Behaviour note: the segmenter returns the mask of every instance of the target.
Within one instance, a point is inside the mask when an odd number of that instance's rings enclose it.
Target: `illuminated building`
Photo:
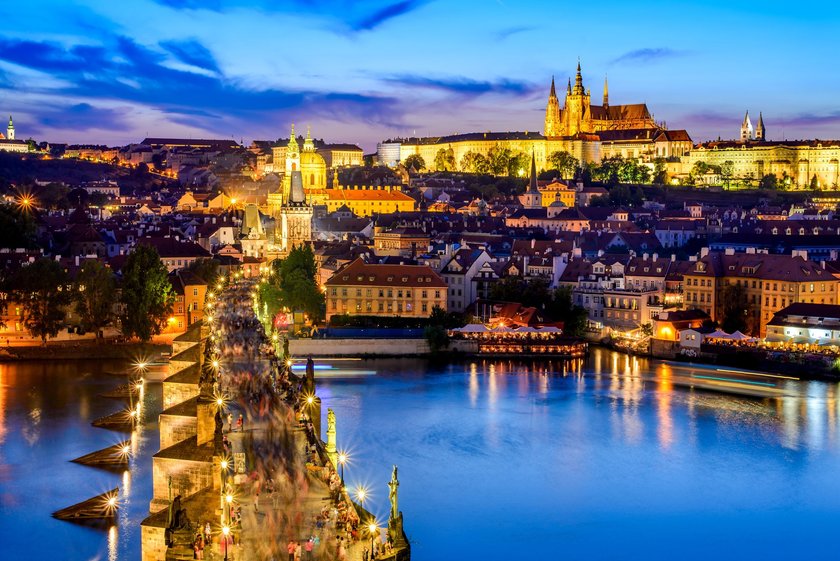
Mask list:
[[[345,206],[358,216],[370,216],[374,214],[389,214],[399,212],[409,212],[415,210],[416,202],[413,198],[403,193],[399,189],[390,186],[383,188],[349,188],[327,189],[325,203],[329,214]]]
[[[338,271],[325,283],[326,291],[326,320],[335,315],[345,314],[354,315],[415,317],[427,318],[435,306],[447,310],[447,284],[431,267],[423,265],[404,265],[370,264],[359,258]]]
[[[15,139],[15,130],[12,118],[10,114],[5,137],[0,132],[0,151],[15,152],[29,152],[29,144],[23,141],[19,141]]]
[[[742,288],[749,314],[747,318],[750,334],[763,337],[768,323],[776,312],[793,303],[837,304],[838,279],[819,264],[809,261],[799,254],[789,255],[760,254],[753,252],[735,254],[731,249],[723,253],[703,250],[701,258],[683,276],[684,306],[689,309],[699,309],[710,315],[712,319],[719,322],[724,319],[724,292],[727,286],[736,285]]]
[[[487,157],[493,147],[506,148],[515,153],[534,154],[537,169],[547,169],[547,159],[553,152],[567,151],[581,162],[597,162],[614,155],[651,160],[657,157],[679,157],[692,148],[691,140],[686,131],[668,131],[663,124],[656,123],[646,104],[611,105],[605,79],[603,105],[592,105],[590,91],[584,88],[580,65],[578,64],[574,85],[569,80],[562,107],[552,79],[545,115],[543,134],[535,132],[492,132],[459,134],[447,136],[387,140],[378,144],[377,157],[381,164],[395,165],[413,154],[419,154],[431,169],[439,150],[453,150],[456,168],[463,171],[464,156],[470,152]]]
[[[290,179],[291,186],[288,200],[281,206],[280,213],[281,232],[280,247],[281,252],[288,253],[294,247],[310,243],[312,238],[312,225],[313,207],[306,200],[303,187],[302,175],[301,171],[292,171]]]

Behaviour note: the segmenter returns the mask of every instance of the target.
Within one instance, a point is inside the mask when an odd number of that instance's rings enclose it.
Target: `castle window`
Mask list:
[[[314,185],[315,183],[315,177],[314,173],[310,175],[310,185]]]

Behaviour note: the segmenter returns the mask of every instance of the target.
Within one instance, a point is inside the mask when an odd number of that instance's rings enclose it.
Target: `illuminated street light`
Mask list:
[[[229,526],[225,525],[222,528],[222,532],[224,536],[225,546],[225,552],[224,561],[228,561],[228,553],[227,549],[228,541],[228,537],[230,533],[230,529]]]
[[[360,485],[356,489],[354,494],[356,499],[362,507],[364,507],[364,503],[368,493],[366,488]]]
[[[378,531],[378,527],[376,523],[375,519],[369,523],[367,528],[370,533],[371,537],[371,547],[370,549],[371,557],[373,557],[375,535],[376,535]]]
[[[348,456],[346,452],[339,452],[337,458],[338,463],[340,468],[340,477],[342,488],[344,485],[344,466],[348,461]]]

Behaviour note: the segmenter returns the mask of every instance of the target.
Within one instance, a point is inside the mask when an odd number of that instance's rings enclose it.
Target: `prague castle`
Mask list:
[[[515,153],[533,154],[538,168],[545,169],[548,158],[553,152],[566,151],[582,162],[599,162],[605,158],[617,155],[625,157],[680,157],[692,148],[691,140],[685,130],[669,131],[661,124],[656,123],[646,104],[610,105],[608,86],[605,78],[602,105],[591,104],[591,92],[584,87],[580,64],[578,63],[574,84],[569,79],[562,108],[552,79],[546,108],[543,134],[532,132],[494,132],[461,134],[441,137],[412,138],[391,140],[380,143],[378,147],[378,158],[381,163],[395,165],[413,154],[419,154],[430,168],[440,150],[453,150],[456,168],[461,169],[464,156],[469,153],[476,153],[486,157],[495,145]]]

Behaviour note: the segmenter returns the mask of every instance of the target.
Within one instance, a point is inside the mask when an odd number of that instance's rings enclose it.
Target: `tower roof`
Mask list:
[[[528,191],[530,193],[534,193],[539,194],[537,182],[537,176],[535,162],[535,156],[532,150],[532,156],[530,174],[530,181]]]
[[[293,171],[291,177],[291,186],[289,200],[289,205],[302,205],[306,203],[305,195],[303,187],[302,175],[300,171]]]
[[[749,113],[747,109],[742,125],[742,126],[746,127],[750,125],[751,124],[750,122]]]
[[[291,128],[290,141],[289,139],[288,147],[297,150],[298,146],[296,139],[295,132],[295,128],[294,123],[292,123]]]
[[[604,85],[603,100],[603,104],[605,107],[608,106],[608,82],[606,74],[605,76]]]
[[[760,113],[758,123],[757,125],[759,129],[764,127],[763,120],[763,116],[761,112]]]
[[[580,61],[578,61],[575,81],[575,85],[573,91],[574,95],[583,95],[585,92],[582,82],[582,77],[581,70]]]
[[[556,97],[555,83],[554,76],[552,76],[550,92],[550,97]]]

